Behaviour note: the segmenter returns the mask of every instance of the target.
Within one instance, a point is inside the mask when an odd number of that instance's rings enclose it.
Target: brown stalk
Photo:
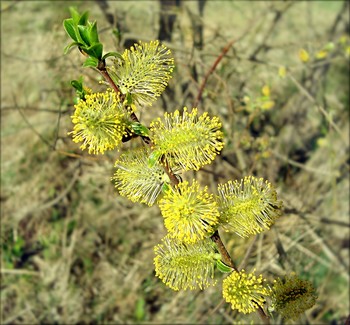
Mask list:
[[[226,248],[223,243],[219,234],[217,230],[211,237],[211,240],[216,244],[218,249],[220,253],[222,258],[222,262],[224,263],[238,272],[238,270],[234,264],[234,263]]]
[[[261,307],[262,306],[257,305],[258,307],[257,312],[260,318],[263,322],[264,324],[269,325],[270,323],[270,318],[269,318]]]
[[[219,63],[231,47],[235,42],[235,40],[232,40],[226,45],[221,53],[216,59],[214,63],[208,71],[205,76],[203,80],[196,98],[194,102],[193,107],[197,107],[200,101],[206,84],[209,77],[214,71]]]

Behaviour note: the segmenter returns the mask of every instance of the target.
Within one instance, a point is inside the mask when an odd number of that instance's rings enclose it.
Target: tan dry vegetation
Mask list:
[[[69,117],[72,113],[74,93],[68,82],[84,74],[86,84],[95,89],[100,89],[98,73],[81,68],[83,60],[77,50],[63,56],[63,47],[69,43],[62,27],[62,20],[68,16],[68,6],[76,3],[80,11],[89,10],[91,19],[96,18],[106,50],[123,50],[122,41],[129,38],[152,40],[158,36],[159,3],[155,1],[111,1],[109,10],[121,23],[122,39],[120,45],[112,34],[112,28],[96,2],[18,1],[1,1],[1,222],[1,319],[3,324],[74,323],[128,324],[133,323],[171,324],[180,323],[206,324],[259,322],[255,315],[238,315],[222,301],[220,280],[226,275],[217,274],[218,286],[201,292],[173,292],[153,276],[153,247],[166,234],[158,208],[134,204],[117,194],[110,181],[117,152],[95,157],[81,151],[66,134],[72,127]],[[172,42],[165,42],[172,50],[177,68],[167,91],[153,106],[138,112],[145,124],[162,112],[193,105],[203,78],[229,41],[237,40],[210,76],[198,108],[219,116],[223,122],[226,145],[220,157],[202,171],[182,176],[189,179],[195,177],[214,192],[218,183],[252,174],[269,179],[276,186],[285,206],[285,212],[272,229],[254,238],[244,240],[234,235],[222,234],[234,261],[250,270],[255,268],[271,279],[292,271],[313,282],[318,291],[319,298],[315,307],[307,312],[297,323],[322,324],[343,324],[349,312],[349,59],[338,40],[345,35],[349,46],[349,9],[342,1],[298,2],[208,1],[201,18],[195,1],[186,1],[177,13]],[[268,84],[275,104],[271,110],[247,109],[243,102],[244,95],[253,101],[261,96],[261,88]],[[305,48],[313,56],[329,42],[334,42],[335,48],[326,59],[303,64],[298,57],[298,49]],[[194,27],[203,24],[204,49],[193,47]],[[280,65],[289,68],[284,80],[277,75]]]

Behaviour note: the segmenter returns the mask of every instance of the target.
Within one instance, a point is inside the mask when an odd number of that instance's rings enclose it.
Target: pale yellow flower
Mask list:
[[[194,243],[207,237],[214,232],[219,216],[218,208],[213,195],[207,192],[207,187],[200,189],[199,184],[194,180],[191,185],[185,180],[173,189],[169,189],[164,195],[164,197],[160,200],[159,205],[162,214],[164,218],[164,222],[170,236],[186,243]]]
[[[137,102],[144,105],[151,105],[160,95],[164,90],[167,85],[174,67],[174,59],[170,57],[171,53],[169,49],[159,43],[159,41],[152,41],[148,43],[140,42],[129,49],[126,49],[122,55],[122,59],[115,59],[113,65],[107,66],[107,70],[112,79],[121,91],[127,98],[130,104],[130,98],[132,103]]]
[[[167,236],[162,239],[162,244],[157,245],[154,249],[156,256],[154,260],[156,275],[158,277],[168,286],[174,290],[184,290],[188,289],[192,290],[199,289],[203,289],[216,284],[216,280],[214,278],[214,271],[218,255],[215,251],[215,247],[212,241],[208,239],[192,244],[185,244]]]
[[[270,95],[270,87],[268,85],[264,85],[261,90],[263,96],[269,97]]]
[[[285,78],[287,73],[287,71],[285,67],[284,66],[280,66],[282,67],[279,67],[278,73],[281,78]]]
[[[119,98],[113,91],[109,90],[104,93],[87,93],[84,100],[80,99],[75,107],[74,113],[71,117],[74,125],[73,131],[69,132],[72,136],[74,142],[78,143],[83,142],[80,148],[83,150],[88,148],[88,152],[94,154],[103,153],[107,150],[117,148],[122,142],[122,137],[128,134],[128,116]]]
[[[174,113],[164,113],[164,119],[159,118],[151,123],[150,128],[152,135],[152,139],[154,143],[154,150],[159,153],[159,156],[164,155],[171,166],[179,166],[186,170],[197,170],[203,166],[212,162],[223,147],[223,134],[221,130],[221,123],[217,117],[210,118],[206,112],[199,116],[196,108],[193,108],[191,112],[188,112],[186,106],[181,114],[177,109]]]
[[[220,215],[219,222],[223,229],[227,231],[233,232],[242,237],[247,237],[261,232],[265,229],[268,229],[281,214],[282,202],[277,199],[277,194],[273,186],[267,181],[265,181],[261,178],[256,178],[252,176],[248,176],[240,181],[230,181],[224,184],[219,184],[218,189],[219,195],[218,200]]]
[[[299,59],[303,62],[305,63],[309,61],[310,57],[309,53],[304,49],[300,49],[299,52]]]

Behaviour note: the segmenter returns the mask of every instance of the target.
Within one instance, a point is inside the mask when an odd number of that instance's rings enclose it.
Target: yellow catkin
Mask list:
[[[173,113],[165,113],[163,119],[158,118],[151,123],[150,128],[155,147],[155,149],[167,158],[171,166],[179,166],[185,170],[197,170],[203,166],[212,162],[223,147],[223,134],[221,130],[221,123],[217,117],[210,117],[206,112],[198,117],[198,110],[194,107],[190,113],[185,106],[182,113],[177,110]]]
[[[146,43],[141,41],[128,49],[126,49],[122,55],[122,59],[115,59],[113,65],[107,67],[108,72],[115,83],[124,95],[130,95],[132,102],[137,102],[143,105],[151,105],[160,95],[164,90],[170,80],[174,66],[174,60],[169,49],[159,43],[159,41],[153,41]]]
[[[179,184],[175,189],[171,189],[165,193],[164,197],[160,200],[159,205],[162,214],[164,218],[164,223],[171,237],[176,238],[187,243],[194,243],[206,237],[214,231],[214,228],[218,221],[219,214],[216,202],[213,195],[207,192],[207,187],[201,189],[196,181],[193,181],[191,185],[186,181]]]
[[[194,290],[199,289],[203,290],[209,286],[217,284],[214,278],[215,258],[215,250],[213,242],[209,239],[193,244],[187,244],[176,240],[167,235],[158,246],[154,246],[155,256],[154,261],[156,276],[160,278],[165,284],[174,290]]]
[[[165,184],[170,184],[170,180],[163,167],[157,162],[152,165],[148,163],[149,156],[151,155],[151,151],[145,147],[140,148],[122,154],[115,164],[117,169],[112,179],[114,182],[116,187],[121,195],[127,197],[133,202],[137,202],[144,203],[150,206],[154,204],[161,193]],[[176,173],[176,169],[172,171]]]
[[[266,280],[261,276],[263,275],[255,276],[254,272],[247,274],[244,269],[239,272],[233,271],[223,282],[223,296],[226,301],[231,304],[232,309],[236,309],[240,312],[247,314],[255,311],[259,306],[262,308],[265,301],[265,297],[270,296],[271,291],[265,284]]]
[[[242,237],[247,237],[261,232],[265,229],[268,229],[281,214],[282,202],[277,199],[277,194],[274,188],[269,182],[252,176],[248,176],[239,181],[230,181],[224,184],[218,184],[218,190],[219,194],[218,199],[219,209],[220,215],[219,222],[223,229],[227,231],[234,232]]]
[[[73,131],[68,133],[72,135],[73,141],[77,143],[82,142],[80,148],[83,150],[88,148],[88,152],[94,154],[103,153],[107,150],[116,148],[121,144],[123,136],[127,134],[127,114],[123,111],[123,106],[118,97],[113,91],[109,90],[103,93],[93,93],[87,94],[85,100],[80,100],[76,106],[73,116],[71,116],[73,124],[74,124]]]

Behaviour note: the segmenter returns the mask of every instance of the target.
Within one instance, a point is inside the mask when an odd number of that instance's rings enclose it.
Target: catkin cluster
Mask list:
[[[213,236],[221,229],[245,237],[255,235],[271,227],[281,213],[282,205],[272,184],[265,180],[251,176],[218,184],[216,193],[210,193],[207,187],[202,187],[196,180],[182,181],[181,174],[187,171],[196,171],[213,161],[224,147],[224,134],[219,117],[199,112],[198,108],[182,108],[155,118],[148,126],[141,124],[136,115],[138,110],[152,105],[168,84],[174,69],[174,60],[169,49],[157,41],[140,42],[122,53],[112,52],[103,55],[103,45],[99,42],[96,24],[88,21],[86,12],[82,15],[71,8],[72,18],[63,21],[68,34],[74,41],[68,48],[78,46],[81,51],[89,56],[83,65],[97,68],[110,84],[105,92],[94,93],[79,81],[72,82],[79,98],[72,116],[73,130],[69,133],[82,150],[87,149],[90,154],[104,154],[107,150],[120,149],[124,142],[138,138],[142,139],[138,145],[124,151],[115,162],[115,172],[112,179],[119,194],[131,200],[151,206],[158,205],[168,234],[154,248],[155,255],[154,262],[156,275],[173,290],[202,289],[217,283],[214,272],[216,267],[221,271],[230,273],[223,282],[223,297],[233,308],[243,313],[249,313],[263,307],[268,296],[275,298],[274,305],[285,316],[295,316],[304,296],[308,297],[309,305],[315,301],[311,288],[304,282],[288,278],[285,285],[279,280],[272,289],[261,275],[239,271],[223,262],[222,247],[216,246]],[[106,66],[107,57],[114,57],[111,64]]]

